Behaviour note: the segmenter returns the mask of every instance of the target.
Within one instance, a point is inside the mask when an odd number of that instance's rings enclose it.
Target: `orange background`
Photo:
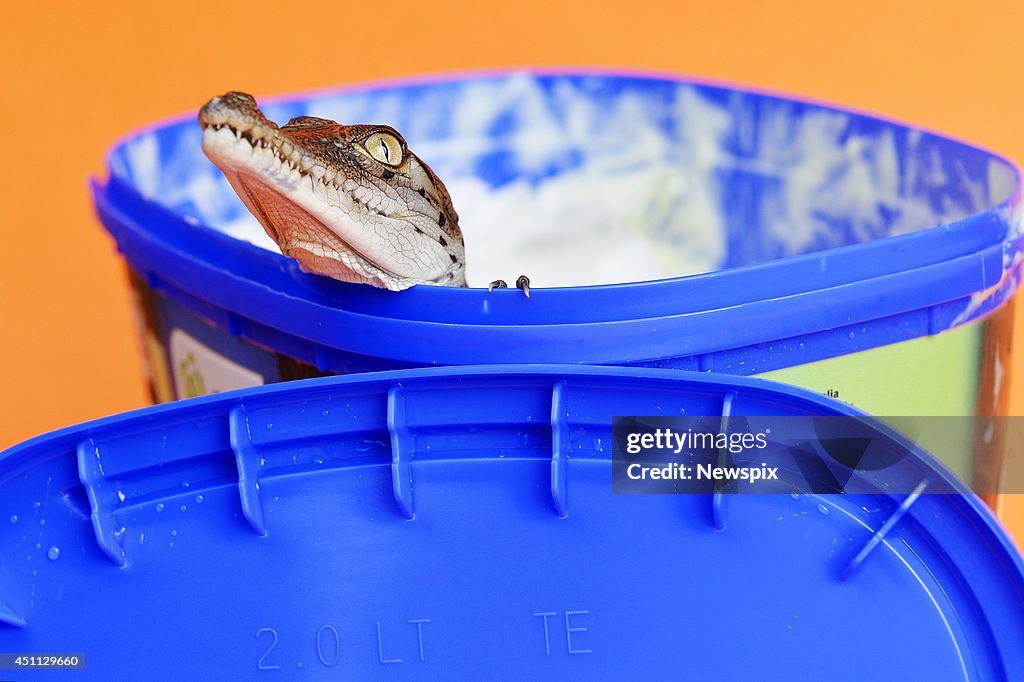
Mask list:
[[[143,7],[144,3],[7,3],[0,33],[4,89],[0,167],[2,222],[0,309],[0,448],[59,427],[146,404],[124,273],[111,243],[93,215],[86,187],[87,176],[102,172],[103,151],[124,132],[175,113],[194,111],[211,95],[238,88],[260,96],[364,80],[454,69],[525,65],[606,65],[674,71],[795,93],[877,112],[958,136],[1024,161],[1021,113],[1024,66],[1020,43],[1024,4],[1016,0],[984,3],[870,2],[693,3],[520,1],[501,4],[471,1],[286,2],[257,0],[221,6],[192,0]],[[1004,500],[1003,519],[1024,539],[1024,494]],[[1024,352],[1016,353],[1013,414],[1024,414]],[[1017,315],[1020,350],[1024,321],[1023,310]]]

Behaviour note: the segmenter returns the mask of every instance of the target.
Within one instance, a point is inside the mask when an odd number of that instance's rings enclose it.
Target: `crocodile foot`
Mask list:
[[[525,275],[521,275],[516,281],[516,287],[524,292],[527,297],[530,297],[530,279]],[[500,279],[494,281],[488,286],[488,290],[492,291],[497,288],[509,288],[505,281]]]

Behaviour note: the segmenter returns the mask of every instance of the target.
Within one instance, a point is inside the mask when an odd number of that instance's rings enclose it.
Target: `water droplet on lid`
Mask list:
[[[123,491],[119,490],[117,492],[117,496],[119,500],[119,501],[124,502],[126,498],[126,497]]]
[[[201,495],[196,495],[195,500],[196,504],[202,504],[204,500],[204,496],[200,494]]]
[[[794,492],[790,495],[792,499],[797,500],[800,498],[799,494]]]
[[[11,515],[10,519],[10,523],[12,524],[16,524],[18,520],[18,516],[16,515]]]
[[[166,506],[162,503],[157,503],[155,506],[155,511],[158,512],[162,512]]]
[[[169,533],[173,536],[177,536],[178,532],[176,529],[172,529]]]
[[[53,546],[49,548],[47,554],[48,558],[52,561],[54,561],[58,559],[60,555],[60,550],[57,546]]]
[[[820,504],[817,505],[817,509],[821,514],[826,515],[830,512],[829,511],[828,507],[823,504],[818,503]]]
[[[187,510],[187,505],[183,505],[185,504],[181,505],[180,510],[182,512],[186,512]]]
[[[278,496],[274,496],[272,499],[273,502],[278,502],[280,499],[280,497]]]

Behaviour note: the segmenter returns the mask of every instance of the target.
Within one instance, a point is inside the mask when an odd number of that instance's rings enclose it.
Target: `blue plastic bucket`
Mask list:
[[[768,94],[665,77],[596,73],[498,73],[353,88],[273,101],[264,108],[274,121],[307,114],[349,122],[387,123],[397,128],[449,186],[465,232],[471,285],[528,273],[536,286],[529,300],[519,292],[418,286],[400,294],[302,274],[294,262],[257,244],[262,233],[221,174],[201,153],[199,128],[192,115],[133,135],[112,149],[107,183],[93,186],[97,211],[130,266],[154,396],[159,401],[310,376],[438,365],[558,362],[687,369],[772,378],[815,390],[875,414],[1005,415],[1013,296],[1019,284],[1022,219],[1019,173],[1009,161],[969,145],[880,118]],[[967,447],[947,460],[963,477],[998,477],[998,455]]]
[[[0,453],[0,652],[80,654],[85,664],[76,679],[407,679],[817,679],[1024,680],[1024,563],[986,507],[940,464],[918,451],[903,459],[928,491],[840,495],[739,494],[733,495],[613,495],[610,460],[612,417],[626,415],[857,415],[855,410],[810,392],[756,380],[654,369],[509,366],[423,369],[291,382],[162,405],[58,431]],[[11,674],[22,680],[50,679],[54,671],[24,667]]]

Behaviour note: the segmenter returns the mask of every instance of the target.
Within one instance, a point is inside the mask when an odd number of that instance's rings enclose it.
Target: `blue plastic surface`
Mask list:
[[[1024,680],[1024,563],[985,506],[927,455],[917,461],[963,495],[730,496],[610,494],[610,423],[619,415],[854,415],[856,411],[811,393],[766,382],[652,369],[510,366],[426,369],[292,382],[159,406],[70,428],[32,440],[0,454],[0,651],[83,652],[87,668],[74,679],[500,679]],[[16,679],[51,679],[55,673],[18,671]]]
[[[97,211],[129,263],[145,276],[151,288],[231,333],[328,371],[344,372],[432,365],[558,362],[655,366],[753,374],[931,334],[975,320],[1003,303],[1019,287],[1022,216],[1019,173],[1009,161],[965,144],[870,116],[759,93],[668,78],[607,74],[533,74],[511,73],[329,92],[270,104],[269,115],[279,120],[305,113],[391,124],[434,152],[429,161],[444,179],[471,176],[493,188],[512,182],[543,183],[575,168],[590,147],[621,142],[606,123],[627,110],[667,141],[645,162],[677,165],[701,151],[693,144],[713,144],[714,163],[698,175],[707,185],[727,243],[719,270],[692,276],[628,284],[535,290],[529,301],[517,292],[419,286],[400,294],[303,275],[292,260],[213,231],[200,223],[227,224],[245,212],[215,167],[202,157],[198,127],[192,117],[136,135],[112,150],[107,183],[93,185]],[[578,145],[541,163],[515,154],[521,135],[536,127],[538,115],[546,128],[573,132],[589,124]],[[482,97],[508,103],[482,131],[475,153],[458,146],[467,107]],[[687,126],[696,112],[723,123],[694,142]],[[573,119],[582,107],[609,114]],[[665,239],[677,239],[668,224]]]

